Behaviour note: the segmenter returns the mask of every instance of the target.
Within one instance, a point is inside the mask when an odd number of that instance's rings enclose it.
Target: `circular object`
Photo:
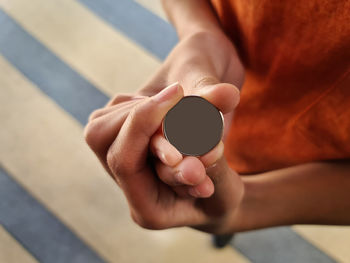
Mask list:
[[[163,133],[166,139],[180,152],[185,155],[200,156],[208,152],[216,146],[221,140],[223,132],[223,115],[216,107],[205,99],[199,96],[191,96],[184,96],[175,106],[168,111],[163,121]]]

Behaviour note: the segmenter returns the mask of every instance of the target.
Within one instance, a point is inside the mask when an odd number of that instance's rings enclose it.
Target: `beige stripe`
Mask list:
[[[350,262],[350,227],[344,226],[325,226],[301,225],[299,226],[294,226],[293,229],[306,239],[338,261],[346,263],[346,262]]]
[[[34,263],[38,262],[32,255],[7,232],[0,224],[0,262],[7,263]]]
[[[142,5],[146,8],[160,17],[165,20],[167,20],[166,14],[165,13],[162,7],[161,1],[159,0],[137,0],[135,1]]]
[[[189,229],[175,229],[164,231],[148,231],[140,228],[132,222],[124,197],[119,189],[103,170],[101,166],[83,141],[82,130],[81,126],[21,75],[0,56],[0,71],[3,75],[0,79],[0,88],[2,86],[0,119],[5,129],[0,129],[0,157],[5,168],[27,189],[51,211],[110,262],[209,262],[249,262],[231,248],[218,251],[212,248],[209,243],[209,236]]]
[[[150,55],[104,22],[76,1],[68,0],[53,1],[41,0],[33,0],[29,1],[21,0],[0,0],[0,6],[19,23],[23,27],[66,62],[83,75],[89,80],[110,95],[120,92],[130,92],[135,90],[140,87],[152,74],[159,65],[159,61]]]

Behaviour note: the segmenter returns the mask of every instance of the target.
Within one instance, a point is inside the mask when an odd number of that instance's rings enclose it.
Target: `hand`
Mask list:
[[[235,210],[241,201],[243,194],[243,186],[239,176],[228,167],[223,154],[223,145],[222,141],[214,150],[199,159],[189,156],[180,161],[179,166],[189,170],[183,172],[185,177],[198,186],[179,185],[177,192],[183,192],[182,196],[178,195],[169,185],[158,179],[149,151],[150,140],[159,128],[166,113],[172,107],[183,97],[183,89],[178,85],[174,85],[151,97],[135,98],[131,96],[121,96],[117,98],[118,104],[112,105],[108,108],[95,114],[95,119],[85,128],[87,141],[124,192],[129,204],[132,218],[143,227],[153,229],[160,229],[178,226],[190,226],[205,231],[215,233],[226,233],[230,231],[230,225],[233,221]],[[197,198],[190,195],[185,196],[187,189],[191,194],[191,188],[212,197],[208,198]],[[214,160],[216,165],[205,170],[205,165],[210,165]],[[160,178],[165,178],[166,172],[161,172]],[[103,154],[106,150],[108,154]],[[196,195],[196,191],[192,192]]]
[[[130,156],[133,151],[129,150],[120,154],[115,154],[114,160],[118,165],[113,165],[114,161],[107,162],[107,155],[111,157],[111,145],[114,141],[124,141],[123,137],[119,131],[125,126],[124,121],[134,115],[135,109],[152,95],[159,93],[165,85],[177,80],[185,85],[185,95],[193,94],[200,95],[210,101],[223,112],[225,120],[225,127],[224,138],[229,126],[233,111],[239,100],[239,92],[235,86],[224,82],[235,83],[239,88],[243,81],[243,68],[230,41],[224,35],[199,33],[186,38],[174,49],[160,69],[146,86],[138,91],[136,96],[125,94],[118,95],[104,108],[93,113],[85,130],[86,140],[106,169],[122,188],[128,193],[122,186],[118,168],[126,156]],[[236,207],[240,202],[243,192],[243,187],[238,175],[229,168],[223,156],[223,146],[222,142],[209,153],[199,159],[194,157],[182,157],[159,133],[160,121],[157,128],[153,133],[149,145],[153,154],[159,158],[151,158],[149,154],[145,162],[148,168],[153,172],[152,177],[158,178],[157,183],[160,192],[165,193],[164,189],[168,189],[173,202],[179,199],[183,205],[177,205],[175,211],[184,217],[180,220],[172,216],[165,225],[161,219],[147,217],[147,213],[152,210],[139,210],[137,205],[132,205],[130,199],[134,203],[132,195],[128,198],[133,217],[140,225],[150,228],[161,228],[184,225],[189,225],[205,231],[214,232],[227,232]],[[130,168],[140,161],[132,157],[125,159]],[[186,181],[176,180],[175,172],[181,170]],[[147,125],[150,116],[145,115],[141,126]],[[148,147],[144,149],[140,146],[136,151],[148,152]],[[215,162],[217,166],[207,168]],[[197,198],[209,197],[205,201]],[[192,209],[192,213],[187,213],[187,209]],[[128,170],[126,174],[132,173],[132,169]],[[174,210],[170,206],[168,213]],[[157,213],[149,215],[159,217]],[[166,155],[167,161],[162,157]],[[141,188],[140,193],[144,192]],[[139,188],[143,187],[138,184]],[[169,199],[168,195],[165,200]]]

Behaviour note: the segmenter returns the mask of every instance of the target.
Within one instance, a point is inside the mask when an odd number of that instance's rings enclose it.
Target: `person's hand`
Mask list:
[[[188,157],[183,158],[179,152],[166,141],[160,132],[160,122],[154,134],[150,135],[148,148],[128,149],[122,154],[115,154],[114,160],[119,164],[114,166],[112,161],[107,163],[107,155],[112,156],[111,152],[113,141],[124,141],[123,137],[119,132],[125,120],[129,118],[133,119],[135,108],[150,96],[157,94],[169,83],[178,80],[185,86],[185,95],[194,94],[199,95],[207,99],[223,112],[225,120],[225,127],[224,138],[229,126],[233,111],[239,100],[239,93],[237,89],[232,83],[239,87],[243,81],[243,68],[230,41],[222,35],[200,33],[185,39],[174,49],[160,69],[148,83],[134,95],[124,94],[117,95],[106,107],[93,113],[85,130],[86,140],[106,169],[117,182],[121,182],[118,168],[125,156],[130,169],[141,161],[129,157],[135,151],[144,153],[150,150],[153,154],[148,154],[144,165],[153,171],[152,177],[157,178],[158,190],[163,194],[165,188],[169,190],[174,199],[185,200],[176,210],[183,217],[180,221],[175,217],[166,224],[160,222],[161,218],[146,217],[151,210],[140,211],[128,198],[133,218],[142,226],[152,228],[161,228],[184,225],[189,225],[205,231],[214,232],[228,232],[229,224],[223,222],[231,222],[236,207],[239,203],[243,194],[243,187],[239,177],[228,167],[223,155],[223,146],[222,142],[202,158]],[[144,124],[138,124],[147,127],[150,116],[146,114],[142,120]],[[157,211],[154,215],[151,211],[151,216],[159,217]],[[182,171],[182,177],[178,177],[178,171]],[[190,207],[193,211],[187,215],[187,211]],[[198,198],[210,197],[204,201]],[[172,213],[173,209],[169,207],[168,213]],[[206,168],[216,163],[215,167]],[[126,173],[132,173],[132,168]],[[136,188],[141,187],[137,182]],[[140,194],[145,193],[140,189]]]
[[[183,97],[183,89],[178,85],[174,85],[151,97],[135,97],[126,95],[117,97],[110,106],[95,113],[85,131],[87,142],[122,189],[128,201],[132,217],[136,223],[146,228],[155,229],[161,229],[178,226],[191,226],[199,230],[215,233],[226,233],[231,231],[231,226],[234,222],[235,214],[243,195],[243,186],[239,176],[229,168],[223,155],[223,146],[222,142],[207,154],[199,158],[190,156],[180,157],[176,165],[172,167],[163,164],[150,153],[150,145],[159,146],[155,138],[165,114]],[[182,177],[174,177],[177,171],[182,171]],[[151,145],[151,140],[156,143]]]

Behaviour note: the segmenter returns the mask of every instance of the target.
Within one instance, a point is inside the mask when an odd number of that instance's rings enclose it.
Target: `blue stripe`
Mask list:
[[[302,262],[313,263],[334,263],[336,261],[304,239],[290,228],[288,227],[280,227],[276,228],[273,228],[247,232],[238,234],[235,234],[233,243],[235,248],[248,258],[251,262],[258,263],[298,263]]]
[[[41,204],[32,197],[16,182],[0,166],[0,221],[4,228],[28,250],[39,262],[56,263],[64,263],[68,262],[77,263],[84,263],[88,262],[95,263],[100,263],[104,262],[99,255],[94,252],[86,245],[51,213]]]
[[[76,72],[74,71],[29,34],[0,8],[0,51],[5,58],[9,61],[30,80],[37,85],[40,89],[65,110],[73,116],[82,124],[86,123],[89,115],[93,110],[101,107],[108,101],[108,97]]]
[[[78,0],[85,5],[104,20],[138,44],[160,59],[165,59],[168,54],[178,41],[176,33],[173,27],[168,23],[143,7],[134,1],[126,0]]]

